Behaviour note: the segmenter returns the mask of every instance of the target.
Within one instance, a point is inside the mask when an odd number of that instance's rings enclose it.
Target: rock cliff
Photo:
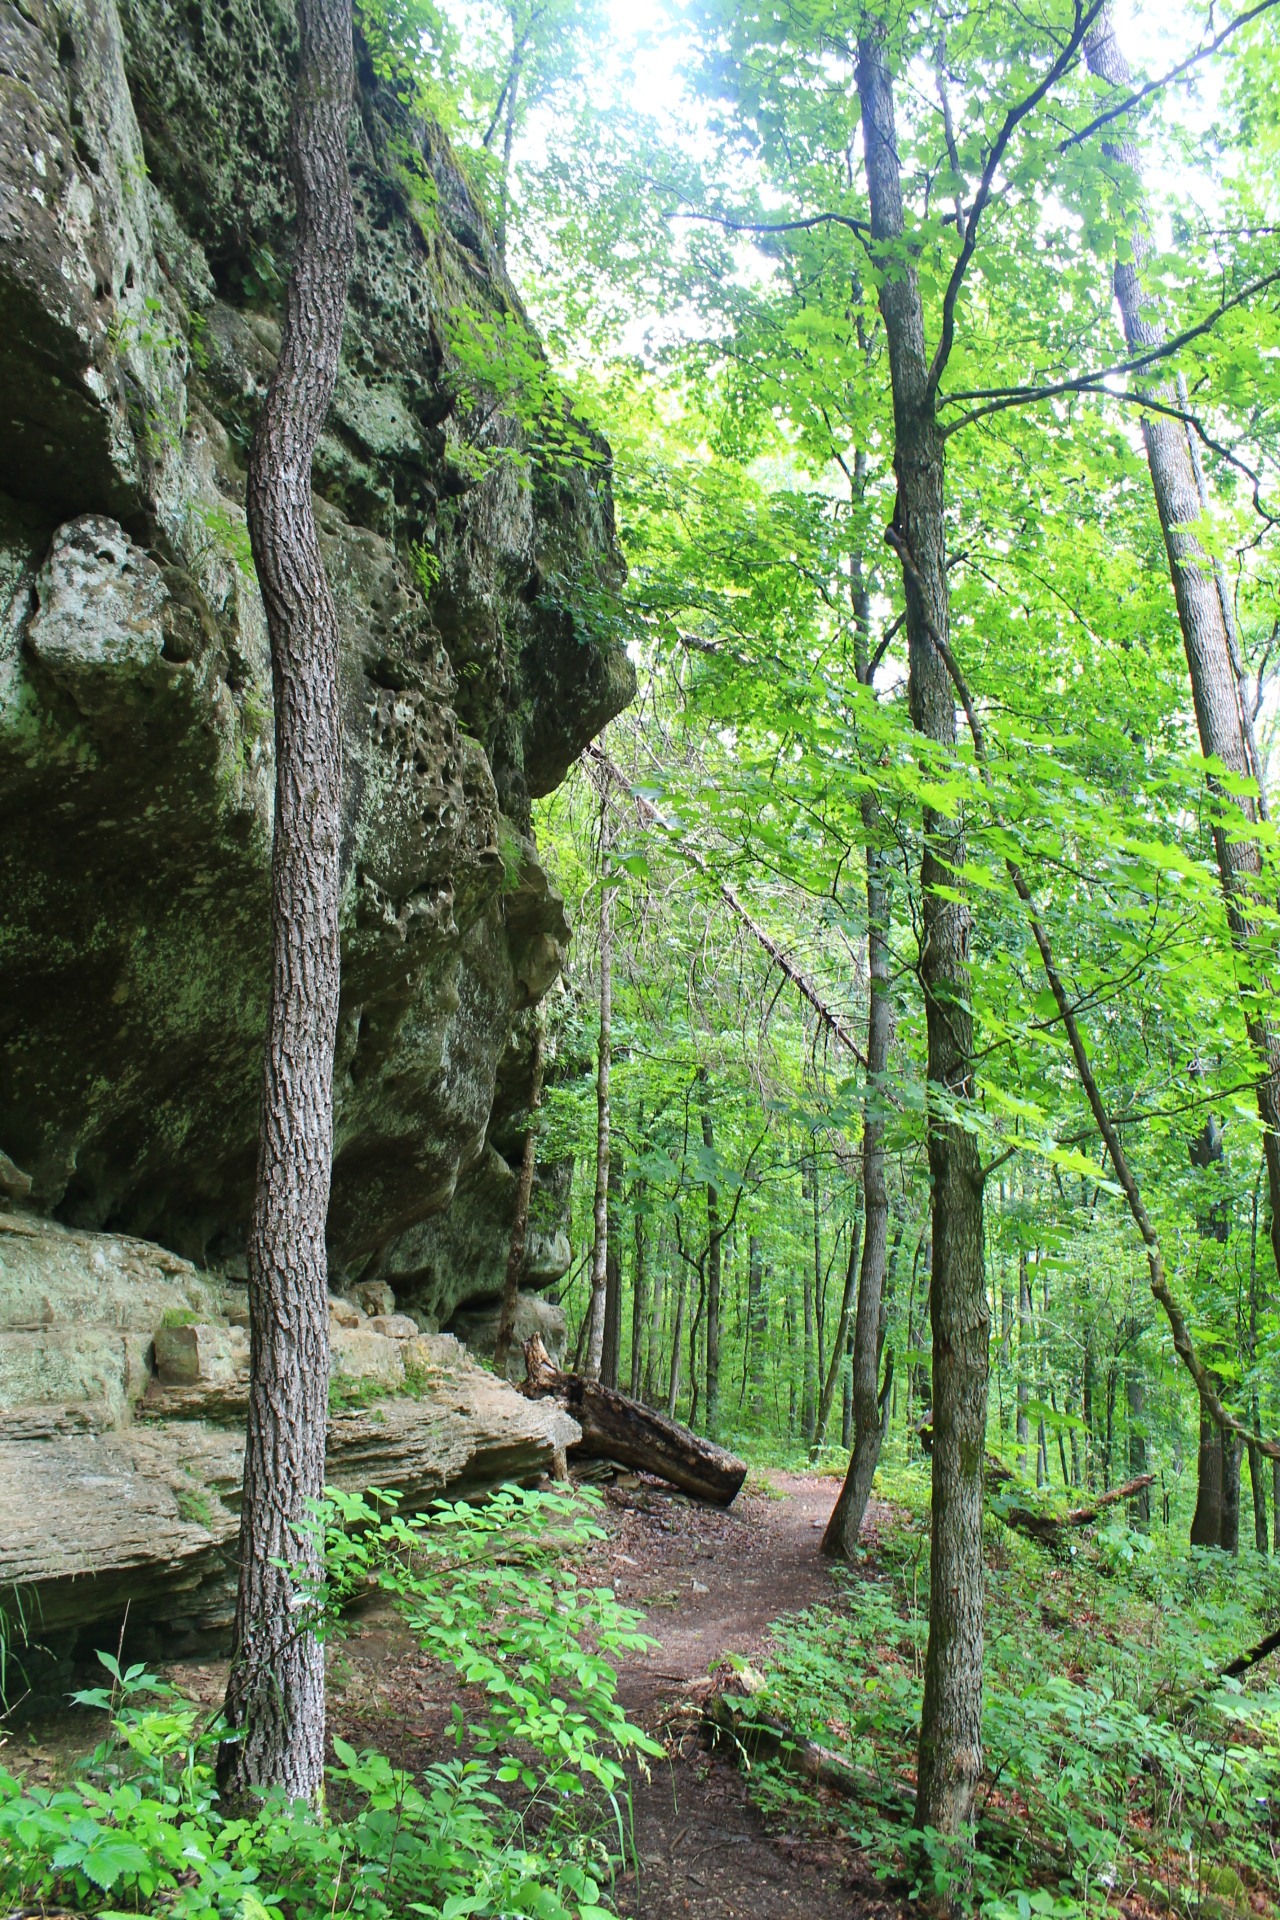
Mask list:
[[[292,7],[261,0],[0,0],[0,1149],[0,1284],[0,1581],[30,1585],[62,1651],[129,1598],[194,1634],[226,1623],[246,1353],[236,1297],[252,1190],[265,992],[274,768],[272,670],[243,516],[246,451],[275,355],[292,224],[283,154],[296,38]],[[411,1498],[539,1469],[566,1439],[433,1329],[500,1290],[515,1184],[499,1145],[518,1141],[527,1093],[528,1013],[556,978],[569,928],[531,837],[530,807],[631,694],[634,675],[607,622],[619,578],[606,445],[564,412],[460,162],[435,127],[406,108],[389,49],[360,42],[349,148],[359,233],[337,396],[312,476],[323,549],[341,618],[344,745],[343,986],[335,1083],[335,1160],[329,1230],[337,1395],[329,1470],[346,1483],[404,1484]],[[556,1170],[541,1175],[527,1284],[544,1286],[568,1265]]]
[[[188,1257],[236,1269],[251,1195],[265,982],[273,758],[270,662],[243,522],[245,450],[278,341],[277,307],[291,234],[283,155],[294,33],[292,9],[252,0],[176,9],[163,0],[0,0],[0,637],[0,1146],[31,1178],[30,1204],[64,1222],[152,1237]],[[515,1020],[555,979],[568,927],[529,834],[529,806],[631,693],[632,669],[593,611],[619,576],[605,446],[578,435],[596,457],[550,468],[529,452],[530,423],[501,381],[501,342],[517,343],[522,367],[542,362],[460,166],[434,128],[411,119],[364,44],[349,143],[359,231],[339,390],[313,475],[326,560],[342,617],[345,789],[343,998],[336,1079],[331,1261],[339,1278],[397,1265],[400,1238],[449,1202],[461,1171],[482,1174],[498,1069]],[[492,387],[456,350],[461,337],[495,340]],[[441,1319],[471,1287],[461,1273],[434,1300]]]

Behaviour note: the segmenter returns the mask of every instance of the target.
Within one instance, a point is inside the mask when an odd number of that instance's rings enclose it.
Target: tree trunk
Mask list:
[[[1200,1435],[1197,1474],[1197,1502],[1190,1532],[1190,1544],[1195,1546],[1218,1547],[1221,1538],[1223,1510],[1223,1445],[1220,1429],[1202,1406],[1200,1418]]]
[[[813,1443],[816,1418],[818,1370],[815,1337],[815,1295],[817,1280],[805,1264],[803,1282],[804,1349],[803,1364],[802,1432],[807,1443]],[[802,1178],[802,1192],[806,1192],[807,1184]]]
[[[706,1425],[708,1434],[714,1439],[719,1429],[719,1361],[721,1270],[721,1234],[716,1186],[708,1179],[706,1190],[708,1235],[706,1317]],[[704,1146],[709,1156],[714,1155],[714,1135],[711,1114],[705,1106],[702,1117],[702,1133]]]
[[[660,1389],[660,1374],[663,1346],[663,1331],[665,1308],[665,1274],[663,1245],[660,1234],[657,1252],[657,1269],[654,1276],[642,1398],[651,1405]]]
[[[332,1076],[340,981],[341,730],[338,683],[338,622],[317,539],[311,496],[312,460],[336,382],[355,233],[346,153],[354,66],[350,0],[299,0],[299,73],[290,126],[289,163],[297,203],[297,235],[279,352],[249,456],[248,523],[271,642],[275,712],[276,782],[272,867],[272,974],[264,1061],[256,1195],[248,1249],[251,1377],[239,1548],[239,1587],[225,1717],[235,1736],[220,1747],[217,1773],[224,1790],[283,1788],[287,1797],[315,1801],[321,1789],[325,1733],[324,1654],[313,1634],[299,1630],[294,1570],[306,1580],[318,1573],[315,1551],[294,1530],[323,1492],[329,1365],[326,1224],[332,1161]]]
[[[1147,1458],[1145,1422],[1145,1387],[1141,1374],[1131,1365],[1126,1376],[1126,1396],[1128,1415],[1128,1457],[1130,1479],[1146,1474]],[[1145,1527],[1150,1520],[1149,1490],[1144,1488],[1131,1505],[1131,1520]]]
[[[853,1449],[842,1491],[823,1538],[823,1550],[851,1558],[858,1539],[879,1458],[884,1427],[878,1393],[883,1296],[888,1230],[888,1206],[883,1147],[885,1123],[881,1105],[888,1062],[891,1025],[889,922],[886,859],[875,845],[876,802],[870,794],[863,796],[862,809],[866,843],[870,997],[862,1163],[865,1220],[855,1326],[851,1389],[853,1421]]]
[[[1195,530],[1207,503],[1199,458],[1188,427],[1178,420],[1148,413],[1142,427],[1157,508],[1165,538],[1202,748],[1206,757],[1220,761],[1234,779],[1254,788],[1252,797],[1227,796],[1217,779],[1207,782],[1220,803],[1213,835],[1232,941],[1244,964],[1238,969],[1246,1027],[1260,1065],[1257,1092],[1270,1201],[1272,1252],[1280,1272],[1280,1035],[1270,1023],[1272,942],[1250,920],[1251,902],[1257,899],[1263,864],[1257,837],[1229,838],[1230,815],[1237,807],[1250,825],[1268,816],[1262,769],[1253,735],[1228,583],[1221,565],[1209,559]],[[1132,240],[1132,258],[1116,263],[1113,282],[1127,344],[1134,353],[1162,343],[1165,331],[1141,286],[1141,268],[1155,247],[1144,211]],[[1114,88],[1130,91],[1130,71],[1106,12],[1085,41],[1089,70]],[[1103,153],[1140,173],[1140,156],[1132,140],[1104,144]],[[1164,384],[1152,396],[1186,411],[1186,391]]]
[[[537,1118],[542,1096],[544,1041],[543,1027],[535,1019],[530,1100],[530,1121],[526,1133],[504,1284],[503,1298],[494,1356],[494,1370],[501,1377],[505,1377],[506,1364],[514,1332],[519,1283],[524,1267],[529,1207],[536,1162]]]
[[[1241,1464],[1244,1441],[1236,1434],[1221,1434],[1222,1460],[1222,1492],[1220,1548],[1233,1556],[1238,1556]]]
[[[681,1348],[684,1321],[687,1280],[682,1264],[678,1285],[676,1312],[672,1342],[670,1369],[666,1408],[668,1417],[674,1417],[678,1400]]]
[[[933,1266],[931,1297],[933,1421],[930,1619],[919,1751],[915,1823],[955,1834],[964,1826],[982,1770],[983,1596],[982,1524],[990,1317],[985,1286],[982,1166],[975,1137],[937,1104],[929,1104],[928,1149],[932,1186]],[[857,67],[874,251],[890,252],[880,296],[895,404],[896,546],[903,563],[909,657],[909,704],[914,727],[945,751],[955,744],[955,711],[951,677],[929,629],[948,641],[949,603],[945,566],[944,449],[928,379],[921,298],[915,267],[901,256],[904,221],[892,89],[880,28],[859,35]],[[926,1002],[928,1084],[960,1103],[974,1098],[968,908],[962,891],[965,848],[962,826],[925,807],[920,978]]]
[[[1255,1548],[1262,1557],[1267,1557],[1269,1548],[1266,1490],[1263,1467],[1263,1457],[1259,1448],[1250,1442],[1249,1455],[1250,1483],[1254,1517]],[[1259,1430],[1259,1416],[1255,1395],[1254,1408],[1254,1420],[1255,1430]]]
[[[1026,1253],[1022,1252],[1019,1263],[1019,1329],[1016,1439],[1018,1447],[1017,1464],[1019,1473],[1025,1477],[1027,1471],[1027,1447],[1030,1437],[1028,1412],[1030,1399],[1029,1370],[1032,1338],[1030,1296]]]
[[[723,1506],[732,1502],[746,1475],[745,1463],[687,1429],[598,1382],[556,1369],[536,1333],[525,1347],[529,1376],[523,1392],[534,1399],[549,1394],[562,1401],[582,1429],[584,1450],[663,1477],[699,1499]]]
[[[830,1362],[819,1400],[812,1454],[816,1455],[824,1443],[837,1383],[840,1378],[846,1355],[849,1331],[852,1323],[856,1299],[856,1277],[858,1273],[862,1222],[856,1213],[850,1225],[850,1251],[843,1285],[840,1314],[832,1346]]]
[[[825,1375],[825,1321],[826,1291],[821,1258],[821,1188],[816,1143],[811,1157],[810,1176],[810,1196],[812,1201],[813,1219],[814,1279],[813,1284],[816,1319],[816,1362],[814,1419],[816,1428],[818,1394]]]
[[[622,1314],[622,1280],[620,1254],[621,1232],[618,1210],[622,1183],[622,1155],[611,1152],[607,1197],[608,1227],[604,1324],[599,1377],[606,1386],[617,1388],[620,1357]]]
[[[647,1368],[643,1368],[645,1339],[649,1309],[644,1224],[645,1178],[638,1174],[635,1185],[632,1344],[630,1384],[632,1399],[642,1398],[642,1384],[647,1378]],[[641,1131],[643,1135],[643,1103],[638,1109]]]
[[[759,1239],[754,1235],[750,1236],[748,1293],[748,1333],[751,1355],[749,1373],[752,1393],[750,1410],[753,1418],[760,1419],[763,1414],[763,1380],[767,1331],[767,1304],[765,1299],[763,1270]]]
[[[593,1212],[594,1232],[590,1276],[589,1326],[584,1371],[588,1378],[599,1379],[604,1343],[607,1286],[608,1230],[608,1197],[610,1154],[610,1098],[612,971],[612,891],[609,885],[607,790],[601,785],[601,900],[599,925],[600,1009],[597,1084],[597,1153]]]

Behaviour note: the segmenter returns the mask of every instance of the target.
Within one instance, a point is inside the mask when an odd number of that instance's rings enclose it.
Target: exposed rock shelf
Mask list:
[[[76,1647],[114,1635],[127,1607],[133,1631],[149,1628],[171,1649],[222,1639],[232,1619],[248,1361],[244,1289],[213,1282],[186,1262],[146,1242],[70,1230],[26,1216],[0,1215],[0,1593],[11,1616],[39,1624],[35,1638],[64,1664]],[[578,1442],[580,1428],[556,1407],[535,1405],[485,1370],[450,1335],[423,1335],[406,1315],[365,1315],[354,1302],[335,1298],[331,1314],[335,1392],[328,1439],[327,1476],[349,1492],[377,1486],[398,1491],[408,1512],[444,1493],[465,1493],[548,1470],[554,1453]]]

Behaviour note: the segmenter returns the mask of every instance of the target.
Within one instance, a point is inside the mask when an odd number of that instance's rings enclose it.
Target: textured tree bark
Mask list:
[[[1238,972],[1247,1032],[1260,1064],[1257,1092],[1270,1201],[1272,1252],[1280,1271],[1280,1036],[1270,1012],[1274,994],[1268,974],[1275,963],[1270,944],[1249,916],[1263,877],[1258,839],[1231,840],[1230,819],[1237,807],[1250,824],[1268,816],[1263,771],[1254,739],[1228,583],[1221,567],[1210,559],[1195,531],[1208,503],[1203,474],[1189,429],[1180,421],[1151,414],[1143,417],[1142,427],[1156,503],[1166,544],[1203,753],[1221,761],[1230,773],[1253,786],[1256,799],[1228,797],[1217,780],[1207,782],[1220,803],[1213,834],[1231,937],[1241,962]],[[1113,283],[1128,346],[1135,351],[1163,343],[1164,329],[1142,288],[1141,270],[1154,245],[1144,214],[1132,241],[1132,259],[1116,262]],[[1130,90],[1130,70],[1106,12],[1085,40],[1089,70],[1116,89]],[[1104,144],[1104,152],[1140,176],[1140,155],[1132,140]],[[1185,390],[1165,384],[1152,397],[1186,410]]]
[[[1223,1500],[1223,1448],[1221,1431],[1202,1405],[1197,1473],[1197,1501],[1190,1532],[1190,1545],[1217,1547],[1221,1539]]]
[[[325,1722],[323,1650],[312,1634],[299,1629],[296,1577],[316,1574],[315,1554],[293,1529],[323,1492],[329,1365],[326,1229],[332,1159],[332,1070],[339,997],[341,735],[338,688],[338,624],[317,538],[311,495],[312,458],[335,387],[355,232],[346,152],[354,65],[350,0],[299,0],[299,73],[290,126],[289,163],[297,203],[297,233],[279,354],[250,451],[247,504],[250,535],[271,638],[277,759],[272,871],[272,974],[264,1063],[256,1196],[248,1249],[251,1367],[234,1645],[225,1712],[235,1736],[220,1749],[217,1772],[223,1789],[260,1791],[279,1785],[292,1798],[316,1799],[322,1782]]]
[[[747,1470],[744,1462],[684,1427],[600,1384],[556,1369],[536,1334],[525,1347],[529,1375],[523,1391],[531,1398],[550,1394],[563,1403],[583,1430],[583,1449],[665,1478],[697,1498],[727,1506],[738,1492]]]
[[[529,1207],[536,1164],[537,1116],[541,1104],[543,1076],[544,1037],[541,1025],[535,1022],[530,1101],[530,1123],[524,1139],[521,1169],[504,1283],[504,1290],[494,1357],[494,1370],[503,1378],[514,1332],[519,1283],[524,1268]]]
[[[918,1764],[916,1822],[953,1834],[965,1824],[982,1768],[983,1585],[982,1530],[989,1312],[985,1285],[982,1170],[975,1137],[932,1102],[927,1127],[932,1200],[933,1419],[930,1620]],[[955,704],[949,672],[931,634],[949,642],[949,601],[945,571],[944,451],[929,384],[918,275],[897,255],[879,294],[893,387],[898,498],[893,542],[902,559],[909,655],[909,705],[915,729],[946,752],[955,744]],[[966,849],[962,826],[925,808],[921,882],[923,930],[920,969],[926,1004],[929,1085],[958,1103],[973,1099],[973,1042],[969,964],[970,919],[961,881]],[[857,67],[874,248],[899,242],[905,231],[892,90],[880,28],[860,35]]]
[[[706,1311],[706,1422],[708,1434],[714,1439],[719,1429],[719,1362],[721,1263],[721,1235],[717,1188],[709,1180],[706,1187],[708,1236]],[[702,1132],[704,1147],[709,1155],[714,1152],[714,1133],[710,1110],[704,1106],[702,1117]]]
[[[599,1379],[604,1344],[608,1241],[608,1195],[610,1152],[610,1102],[612,955],[612,891],[609,886],[607,786],[601,781],[601,899],[599,929],[600,991],[600,1018],[597,1078],[597,1145],[593,1219],[594,1232],[590,1273],[591,1285],[588,1331],[584,1369],[587,1378]]]
[[[1222,1434],[1222,1514],[1219,1546],[1225,1552],[1238,1557],[1239,1539],[1241,1461],[1244,1442],[1235,1434]]]

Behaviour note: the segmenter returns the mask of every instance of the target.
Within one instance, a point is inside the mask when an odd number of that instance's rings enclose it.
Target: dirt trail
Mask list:
[[[630,1717],[664,1745],[667,1758],[632,1780],[636,1866],[612,1890],[618,1913],[635,1920],[828,1920],[898,1915],[851,1843],[767,1830],[749,1803],[744,1776],[730,1760],[707,1752],[697,1733],[710,1670],[729,1653],[759,1662],[773,1622],[836,1596],[832,1566],[819,1553],[821,1534],[839,1488],[835,1479],[773,1474],[753,1476],[728,1513],[700,1507],[648,1480],[624,1474],[604,1492],[606,1537],[590,1555],[587,1576],[642,1612],[656,1649],[629,1657],[619,1672],[619,1695]],[[456,1752],[450,1733],[454,1683],[421,1655],[393,1610],[379,1605],[357,1623],[330,1671],[330,1731],[361,1747],[369,1744],[413,1771]],[[35,1724],[10,1740],[3,1762],[46,1784],[61,1777],[77,1754],[93,1747],[98,1716],[74,1714]],[[164,1669],[183,1692],[215,1709],[226,1685],[226,1663],[212,1660]],[[874,1540],[878,1513],[873,1503],[864,1536]]]
[[[783,1920],[802,1913],[815,1919],[894,1910],[849,1847],[766,1830],[748,1802],[744,1777],[731,1761],[706,1752],[698,1738],[698,1705],[705,1691],[694,1686],[728,1653],[759,1660],[774,1621],[835,1597],[832,1568],[819,1554],[820,1538],[838,1491],[838,1481],[771,1473],[767,1495],[755,1477],[729,1514],[719,1514],[625,1481],[607,1493],[611,1539],[601,1555],[619,1597],[646,1610],[645,1630],[662,1644],[656,1651],[631,1657],[620,1671],[619,1694],[632,1717],[668,1747],[669,1760],[632,1784],[638,1868],[615,1892],[619,1913],[651,1920]]]

